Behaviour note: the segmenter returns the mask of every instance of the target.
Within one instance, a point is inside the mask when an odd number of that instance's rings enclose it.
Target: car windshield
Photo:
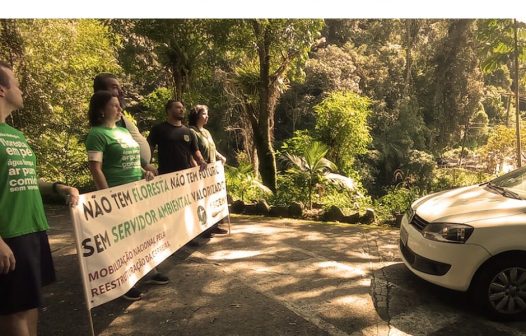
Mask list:
[[[504,189],[504,191],[508,191],[517,195],[522,199],[526,199],[526,167],[522,167],[506,174],[493,180],[489,182],[489,186],[495,186]],[[511,195],[503,195],[508,197]],[[510,197],[517,198],[512,196]]]

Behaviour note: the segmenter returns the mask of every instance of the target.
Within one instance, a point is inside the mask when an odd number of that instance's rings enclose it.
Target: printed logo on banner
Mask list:
[[[201,226],[205,226],[207,221],[207,216],[205,208],[202,206],[198,206],[197,211],[197,217],[198,215],[199,222]]]

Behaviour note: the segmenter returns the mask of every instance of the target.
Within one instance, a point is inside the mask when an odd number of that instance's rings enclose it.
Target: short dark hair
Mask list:
[[[107,79],[111,78],[113,79],[117,79],[117,78],[114,74],[106,72],[102,72],[104,73],[100,73],[94,78],[93,85],[93,91],[95,92],[99,91],[108,90],[109,88],[108,89]]]
[[[165,105],[165,112],[167,113],[169,109],[170,109],[173,104],[178,102],[182,104],[184,107],[184,105],[181,101],[173,99],[169,99]]]
[[[208,107],[205,105],[196,105],[195,107],[190,110],[188,115],[189,121],[189,126],[197,126],[197,121],[199,117],[200,114],[208,110]]]
[[[9,77],[8,76],[4,69],[4,68],[12,70],[12,68],[8,63],[1,60],[0,61],[0,85],[1,85],[9,89],[10,87]]]
[[[114,97],[110,91],[105,90],[101,90],[94,93],[90,100],[88,113],[88,117],[90,126],[100,126],[104,120],[103,111],[106,106],[110,100]]]

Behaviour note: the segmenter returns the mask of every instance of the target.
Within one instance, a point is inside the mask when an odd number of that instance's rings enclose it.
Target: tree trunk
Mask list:
[[[259,85],[259,102],[257,114],[259,119],[252,118],[251,122],[254,134],[254,143],[257,151],[257,155],[259,163],[259,171],[263,184],[274,192],[277,188],[277,172],[275,159],[275,155],[272,144],[272,135],[274,111],[276,98],[274,86],[270,79],[270,31],[262,26],[254,19],[253,24],[254,30],[258,44],[259,70],[260,74]]]
[[[175,87],[175,91],[173,92],[174,96],[174,99],[178,101],[182,101],[183,87],[183,77],[180,70],[178,68],[176,64],[172,64],[172,76],[174,81]]]

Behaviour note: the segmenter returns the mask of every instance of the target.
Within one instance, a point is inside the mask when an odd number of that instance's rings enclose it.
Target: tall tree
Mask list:
[[[466,127],[474,114],[478,110],[482,95],[482,88],[483,84],[476,51],[477,46],[474,36],[475,27],[474,20],[451,20],[445,37],[436,52],[434,59],[436,67],[432,73],[433,81],[432,104],[427,112],[427,118],[436,131],[431,140],[432,148],[436,153],[448,146],[458,144],[462,136],[462,132]]]
[[[118,72],[120,69],[116,60],[117,39],[98,21],[94,20],[17,20],[11,32],[17,36],[16,53],[22,54],[15,62],[24,94],[24,109],[13,114],[10,122],[24,131],[40,162],[39,167],[41,174],[57,180],[61,180],[81,186],[89,184],[90,179],[87,170],[86,158],[82,138],[88,129],[86,113],[87,106],[92,90],[93,77],[99,72],[106,71]]]
[[[209,64],[205,62],[212,54],[210,51],[214,47],[215,52],[219,52],[221,44],[214,45],[214,36],[219,40],[223,32],[228,30],[231,20],[224,20],[224,26],[220,26],[218,20],[187,19],[156,19],[152,20],[136,20],[134,24],[134,32],[153,43],[153,50],[157,56],[158,61],[162,64],[171,76],[174,89],[173,95],[176,100],[183,100],[184,96],[190,89],[191,84]]]
[[[247,113],[253,133],[253,137],[259,163],[259,172],[264,184],[272,190],[276,190],[276,165],[273,144],[274,115],[277,102],[284,90],[289,78],[299,73],[290,70],[298,70],[300,65],[304,64],[309,52],[317,40],[319,32],[323,25],[323,21],[319,20],[265,19],[240,20],[235,27],[236,44],[244,53],[244,62],[243,71],[236,71],[242,76],[237,79],[245,81],[244,87],[252,92],[244,92],[252,99],[244,101],[251,105],[244,109]]]

